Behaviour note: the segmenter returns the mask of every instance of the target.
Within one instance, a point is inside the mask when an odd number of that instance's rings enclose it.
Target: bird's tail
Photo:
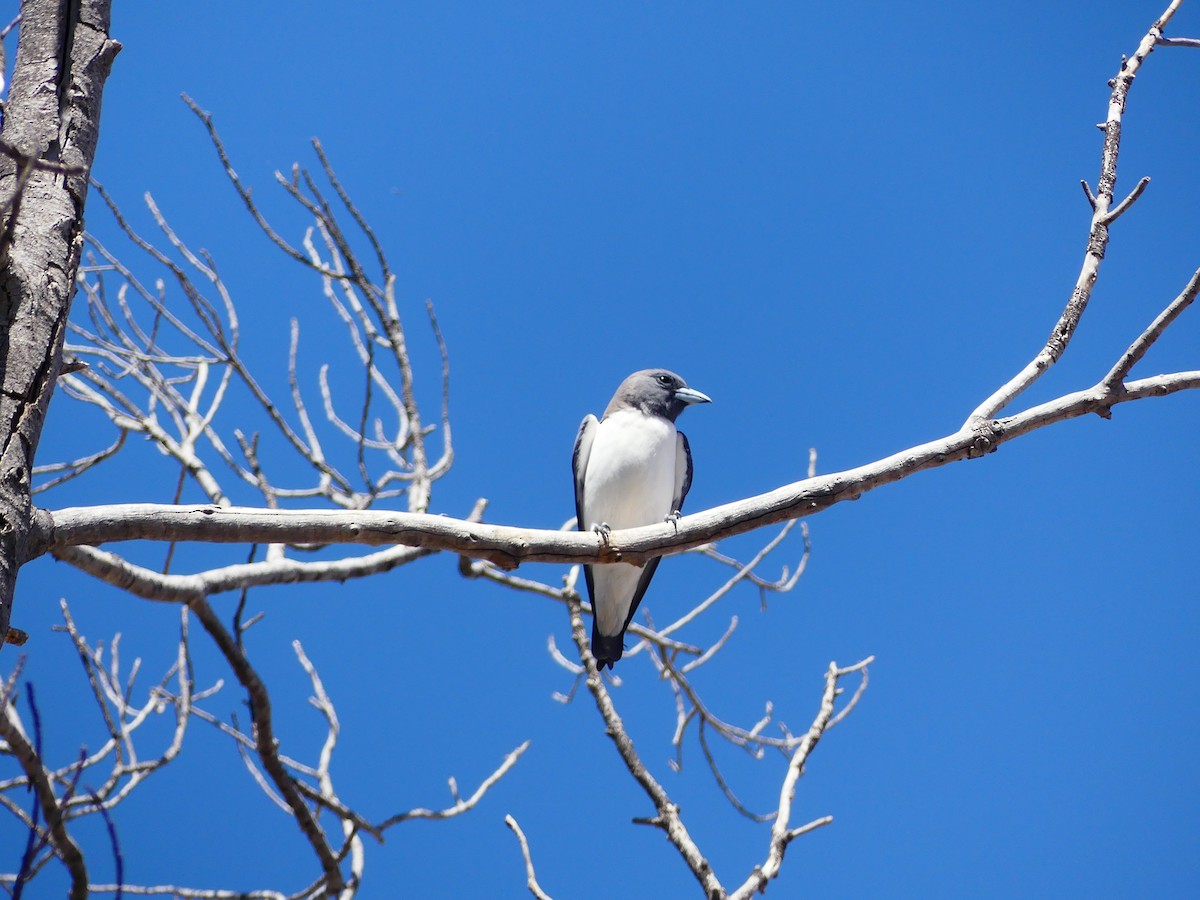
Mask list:
[[[593,621],[591,644],[591,651],[596,660],[598,670],[603,670],[606,666],[611,669],[613,664],[623,656],[623,634],[609,635],[601,635],[598,631],[595,619]]]

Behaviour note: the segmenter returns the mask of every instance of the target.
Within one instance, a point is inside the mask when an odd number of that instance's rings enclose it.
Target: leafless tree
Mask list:
[[[604,540],[572,529],[537,530],[486,523],[483,498],[461,519],[432,514],[434,487],[454,463],[450,407],[450,356],[431,305],[420,311],[440,357],[440,403],[432,416],[419,400],[422,379],[409,348],[408,315],[386,253],[316,141],[317,173],[296,166],[277,183],[311,222],[297,240],[272,223],[239,177],[210,115],[190,101],[247,213],[283,256],[310,271],[346,340],[359,388],[353,401],[335,388],[329,365],[319,370],[319,415],[299,376],[300,327],[291,323],[286,403],[274,398],[243,352],[238,305],[214,258],[190,245],[148,195],[154,238],[138,233],[103,188],[93,185],[130,244],[118,251],[81,230],[105,77],[119,46],[108,37],[108,2],[27,0],[24,7],[0,150],[4,386],[0,460],[0,632],[20,644],[22,632],[8,629],[17,574],[24,563],[46,553],[138,598],[179,606],[180,626],[174,661],[150,689],[138,692],[139,663],[123,667],[117,637],[105,646],[82,635],[65,603],[62,630],[74,646],[107,735],[100,747],[75,759],[52,760],[41,746],[41,712],[32,689],[21,692],[18,660],[0,691],[0,754],[12,758],[14,775],[0,774],[0,804],[27,828],[29,839],[18,870],[0,879],[15,892],[56,860],[69,872],[72,898],[94,893],[234,897],[226,888],[125,884],[116,847],[117,883],[95,884],[70,826],[82,816],[99,816],[117,845],[110,815],[131,792],[177,758],[194,720],[227,735],[264,794],[296,821],[315,863],[306,884],[235,894],[248,897],[353,896],[364,877],[367,838],[378,841],[401,821],[449,818],[471,810],[519,761],[529,743],[510,749],[475,790],[442,809],[409,808],[373,821],[337,792],[330,763],[341,732],[333,700],[299,641],[293,645],[326,734],[315,761],[288,756],[273,727],[272,696],[245,643],[250,588],[370,577],[438,552],[455,553],[465,578],[490,580],[562,604],[576,646],[566,653],[550,639],[548,651],[573,686],[558,697],[568,703],[583,683],[625,768],[647,797],[653,813],[637,821],[661,829],[709,898],[750,897],[777,877],[790,841],[832,821],[827,815],[799,825],[792,814],[797,783],[819,742],[862,698],[871,659],[828,667],[812,724],[800,734],[779,726],[770,702],[758,722],[734,725],[713,711],[689,676],[700,666],[717,665],[738,624],[735,616],[716,642],[697,643],[690,628],[739,583],[778,593],[793,589],[809,558],[805,517],[915,473],[986,454],[1031,431],[1086,414],[1109,415],[1113,406],[1200,387],[1200,370],[1132,379],[1132,370],[1200,290],[1200,270],[1181,280],[1181,291],[1115,358],[1110,371],[1094,385],[1021,410],[1016,401],[1064,354],[1087,307],[1114,224],[1140,197],[1147,179],[1120,201],[1114,195],[1124,109],[1135,78],[1157,46],[1196,47],[1200,42],[1163,35],[1181,0],[1170,3],[1111,81],[1099,181],[1084,187],[1090,209],[1087,246],[1077,283],[1045,344],[1028,364],[981,402],[955,432],[848,471],[817,475],[815,454],[802,481],[668,523],[615,532]],[[591,612],[575,587],[579,564],[646,561],[680,551],[701,554],[731,572],[724,584],[670,624],[634,623],[631,656],[648,658],[674,702],[676,753],[693,732],[714,779],[736,810],[749,816],[717,764],[708,742],[722,740],[760,759],[780,753],[782,778],[762,856],[726,885],[689,831],[677,805],[640,757],[613,700],[619,678],[602,679],[588,646],[583,618]],[[127,504],[64,508],[34,507],[32,495],[100,470],[116,456],[151,450],[169,460],[178,472],[171,504]],[[112,424],[112,440],[71,460],[32,466],[42,424],[55,385]],[[211,705],[224,681],[193,671],[192,619],[219,651],[250,706],[249,728],[223,718]],[[176,544],[235,544],[228,561],[186,575],[171,572]],[[772,525],[780,526],[749,561],[723,556],[715,541]],[[790,537],[803,546],[799,564],[773,579],[759,573],[765,556]],[[155,569],[100,544],[167,543],[166,562]],[[543,583],[514,573],[526,561],[574,564],[562,584]],[[510,815],[532,894],[545,898],[526,836]],[[165,746],[147,750],[142,727],[161,716],[174,723]],[[232,623],[218,617],[209,599],[232,591],[240,597]],[[205,504],[182,505],[185,488],[202,492]],[[375,508],[382,501],[405,503],[405,512]],[[73,288],[78,292],[74,317],[67,319]],[[848,678],[856,689],[838,704]]]

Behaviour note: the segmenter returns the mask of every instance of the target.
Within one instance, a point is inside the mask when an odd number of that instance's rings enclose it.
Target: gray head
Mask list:
[[[646,369],[631,374],[619,386],[605,412],[605,417],[623,408],[636,408],[648,415],[659,415],[673,422],[687,406],[698,403],[708,403],[712,400],[703,393],[688,387],[681,377],[665,369]]]

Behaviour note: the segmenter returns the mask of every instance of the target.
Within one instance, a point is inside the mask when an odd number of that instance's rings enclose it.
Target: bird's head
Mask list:
[[[659,415],[673,422],[685,408],[693,404],[712,402],[708,396],[687,386],[686,382],[678,375],[665,369],[647,369],[633,373],[624,380],[611,401],[605,414],[624,407],[634,407],[649,415]]]

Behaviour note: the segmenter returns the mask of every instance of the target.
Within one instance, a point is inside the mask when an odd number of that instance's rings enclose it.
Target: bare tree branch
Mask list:
[[[16,758],[36,796],[48,827],[55,854],[61,859],[69,874],[71,884],[68,896],[73,900],[85,900],[88,892],[87,868],[82,852],[67,830],[62,806],[51,784],[50,776],[43,764],[40,752],[28,740],[15,713],[11,697],[0,710],[0,737],[5,741],[5,750]],[[41,733],[31,692],[30,699],[35,721],[35,733]]]
[[[400,395],[407,426],[407,448],[411,455],[411,471],[390,475],[408,482],[409,511],[423,512],[428,508],[431,484],[447,472],[454,456],[448,426],[448,363],[443,339],[430,305],[426,310],[443,359],[443,454],[431,466],[425,448],[425,431],[415,393],[413,369],[395,295],[395,278],[378,241],[347,194],[319,143],[313,144],[323,169],[340,200],[369,242],[379,264],[381,283],[373,282],[341,227],[333,209],[307,171],[293,165],[291,180],[276,172],[276,181],[315,219],[316,227],[325,242],[328,259],[321,257],[312,241],[306,241],[304,252],[291,246],[265,218],[234,169],[211,116],[185,95],[184,101],[204,125],[229,180],[259,227],[280,250],[325,278],[327,296],[332,297],[332,286],[336,284],[366,330],[370,346],[378,344],[389,351],[400,375]],[[374,323],[359,303],[355,291],[359,291],[374,314]]]
[[[293,647],[298,659],[310,679],[314,693],[310,701],[324,716],[328,724],[327,736],[321,750],[317,770],[317,777],[321,801],[328,808],[341,804],[334,788],[330,770],[332,756],[340,731],[340,724],[334,707],[315,668],[304,652],[299,640],[293,642]],[[354,895],[357,885],[361,884],[364,867],[363,843],[358,835],[358,825],[346,817],[339,817],[344,837],[350,851],[351,863],[351,876],[343,892],[343,899],[347,900]]]
[[[55,557],[115,586],[146,599],[185,603],[193,596],[204,596],[265,585],[334,581],[340,582],[386,572],[426,555],[431,551],[399,546],[356,557],[324,561],[300,561],[287,558],[231,565],[192,575],[163,574],[134,564],[113,553],[88,546],[77,546],[55,551]]]
[[[528,843],[525,834],[513,816],[508,815],[504,818],[506,824],[517,838],[525,865],[527,882],[527,887],[536,900],[553,900],[543,889],[538,882]]]
[[[11,84],[4,104],[1,140],[17,154],[0,153],[0,366],[4,370],[0,402],[0,517],[6,525],[0,532],[0,649],[7,638],[16,581],[20,566],[28,559],[26,540],[31,521],[30,476],[43,425],[62,362],[62,347],[79,258],[87,179],[97,144],[103,87],[121,45],[109,39],[110,8],[108,0],[25,0],[21,8],[19,37]]]
[[[606,726],[606,732],[614,744],[629,773],[651,799],[657,814],[647,822],[663,830],[709,898],[724,897],[724,890],[708,862],[690,835],[680,816],[678,807],[673,803],[667,793],[642,762],[618,714],[592,656],[583,623],[581,607],[578,599],[568,598],[568,607],[573,638],[586,671],[586,684],[594,699]]]
[[[233,890],[193,888],[174,885],[161,885],[147,886],[123,884],[94,884],[89,886],[91,893],[105,893],[126,894],[136,896],[165,896],[190,900],[305,900],[319,896],[310,890],[288,896],[279,891],[263,890],[237,891]]]
[[[855,672],[865,672],[873,656],[844,669],[832,662],[827,670],[825,689],[817,715],[809,729],[801,738],[787,742],[794,746],[780,794],[779,806],[774,816],[767,858],[735,892],[728,895],[705,857],[684,825],[678,807],[640,759],[597,669],[588,644],[578,599],[568,598],[572,635],[586,672],[586,682],[611,739],[628,770],[654,804],[656,815],[636,822],[653,825],[663,830],[691,871],[710,900],[721,900],[727,896],[745,900],[753,893],[764,890],[768,882],[778,874],[787,845],[797,837],[832,821],[832,817],[823,817],[800,827],[788,827],[796,786],[805,764],[821,738],[835,720],[834,709],[840,678]],[[859,689],[835,721],[840,721],[858,702],[863,694]],[[677,672],[671,672],[672,679],[681,686],[687,683]],[[741,809],[740,805],[727,789],[726,795]],[[714,765],[719,782],[725,787]],[[668,659],[664,653],[661,658],[665,664]]]
[[[832,816],[825,816],[797,828],[790,828],[789,824],[796,786],[811,753],[832,723],[839,678],[855,672],[864,672],[875,659],[869,657],[851,666],[842,669],[831,661],[825,677],[825,689],[817,715],[812,724],[793,754],[780,793],[779,807],[772,827],[767,857],[764,863],[756,868],[743,885],[729,895],[732,900],[747,900],[755,894],[764,891],[768,882],[779,874],[785,851],[792,840],[832,821]],[[857,703],[861,693],[856,695],[838,718],[843,718]]]
[[[1135,365],[1139,362],[1172,322],[1193,302],[1200,291],[1200,268],[1193,275],[1183,290],[1155,319],[1124,353],[1118,362],[1103,380],[1102,384],[1113,390],[1123,390],[1128,389],[1121,384]]]
[[[1194,38],[1177,38],[1161,37],[1156,41],[1156,46],[1166,46],[1196,48],[1200,49],[1200,39]]]
[[[1099,178],[1095,195],[1085,181],[1084,188],[1093,212],[1084,262],[1068,303],[1043,348],[1025,368],[980,404],[967,419],[967,425],[991,419],[1055,364],[1065,351],[1088,304],[1109,240],[1108,228],[1140,195],[1150,179],[1142,179],[1132,193],[1114,209],[1110,210],[1114,197],[1123,116],[1129,91],[1141,66],[1162,37],[1163,30],[1183,0],[1174,0],[1144,35],[1133,58],[1123,58],[1118,75],[1109,83],[1112,89],[1103,130],[1105,134]]]
[[[451,789],[456,801],[452,806],[439,810],[417,808],[391,816],[376,826],[379,831],[383,831],[399,823],[416,819],[433,819],[438,820],[454,817],[474,808],[491,787],[495,785],[517,762],[530,745],[531,741],[525,741],[508,754],[498,767],[482,781],[474,793],[468,798],[459,798],[454,778],[450,779]]]
[[[340,893],[346,886],[335,854],[330,847],[323,832],[279,758],[276,740],[273,733],[271,703],[266,687],[235,640],[226,629],[203,597],[194,597],[188,606],[215,642],[245,689],[251,706],[258,756],[277,789],[287,804],[318,859],[324,874],[324,888],[331,893]]]
[[[1140,179],[1135,187],[1128,196],[1121,201],[1116,207],[1112,208],[1105,218],[1104,225],[1110,225],[1132,206],[1132,205],[1142,194],[1150,182],[1150,177],[1144,177]]]
[[[132,700],[141,661],[136,659],[125,675],[119,657],[120,634],[110,642],[109,661],[105,663],[103,643],[92,647],[78,630],[66,602],[61,603],[65,625],[55,629],[69,634],[104,723],[106,737],[93,752],[82,751],[68,764],[54,767],[40,745],[41,717],[32,705],[33,752],[47,786],[60,789],[55,812],[64,830],[68,821],[96,814],[103,819],[119,869],[124,864],[110,813],[152,774],[175,760],[180,752],[189,717],[196,712],[192,701],[215,694],[216,688],[193,692],[187,633],[187,613],[183,612],[176,660],[140,706]],[[49,810],[36,788],[37,772],[31,780],[28,768],[23,767],[22,774],[0,780],[0,806],[7,810],[38,839],[18,874],[0,874],[0,882],[16,885],[33,879],[52,856],[33,856],[46,841],[61,855],[49,812],[46,830],[38,825],[39,810]],[[134,744],[139,729],[164,711],[165,686],[173,677],[178,683],[178,693],[173,698],[176,723],[166,748],[154,755]],[[8,731],[27,736],[16,705],[9,702],[19,665],[7,683],[0,704]],[[7,733],[0,742],[0,754],[21,757],[20,741],[12,742]],[[32,787],[36,791],[33,811],[27,813],[12,797],[21,797]],[[69,864],[78,884],[86,887],[86,872]],[[75,790],[84,774],[95,787]],[[107,766],[109,770],[95,781],[97,771]]]
[[[100,451],[68,462],[34,466],[33,475],[63,473],[48,481],[33,487],[33,494],[48,490],[83,474],[93,467],[105,461],[118,453],[124,445],[128,432],[121,429],[115,442],[107,448]]]
[[[597,535],[479,524],[428,514],[375,511],[267,510],[232,507],[125,504],[37,511],[36,547],[43,551],[71,546],[140,539],[167,541],[195,540],[220,543],[316,543],[401,544],[488,560],[508,570],[524,562],[587,563],[627,562],[636,564],[775,523],[811,515],[882,486],[952,462],[982,457],[1008,442],[1043,427],[1091,413],[1105,413],[1118,404],[1200,388],[1199,369],[1131,381],[1120,395],[1111,394],[1102,384],[1034,406],[1020,414],[967,427],[945,437],[901,451],[867,465],[790,484],[767,493],[684,516],[676,522],[615,531],[603,542]]]

